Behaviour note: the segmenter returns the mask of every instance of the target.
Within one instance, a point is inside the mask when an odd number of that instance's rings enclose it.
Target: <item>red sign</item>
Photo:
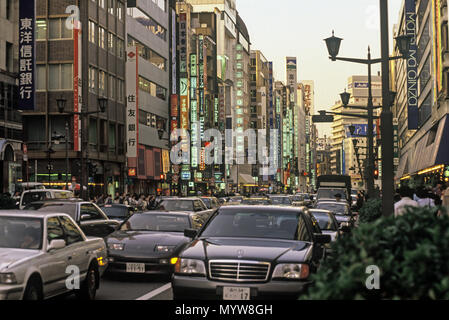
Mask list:
[[[133,177],[137,175],[136,168],[132,168],[128,169],[128,176]]]
[[[171,117],[177,117],[178,115],[178,96],[174,94],[172,95],[171,96]]]

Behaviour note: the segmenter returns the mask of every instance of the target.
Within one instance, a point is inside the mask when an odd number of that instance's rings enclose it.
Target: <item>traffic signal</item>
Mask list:
[[[378,179],[379,175],[379,171],[377,167],[374,169],[374,179]]]

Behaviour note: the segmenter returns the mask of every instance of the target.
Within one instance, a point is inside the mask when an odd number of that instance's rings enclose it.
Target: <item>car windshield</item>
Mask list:
[[[10,217],[0,216],[0,248],[9,248],[20,249],[39,250],[42,248],[42,219],[38,218],[32,218]]]
[[[72,203],[31,203],[24,208],[24,210],[34,210],[44,212],[66,213],[76,220],[76,216],[77,208],[76,204]]]
[[[319,189],[317,193],[317,199],[334,199],[336,198],[335,195],[340,194],[342,199],[346,199],[346,191],[345,189],[337,188],[327,188],[325,189]]]
[[[109,217],[120,218],[125,218],[129,215],[128,214],[129,211],[127,207],[120,207],[108,205],[106,205],[102,207],[101,208],[105,214]]]
[[[194,210],[193,205],[193,201],[191,200],[187,200],[175,199],[173,200],[166,200],[162,201],[161,205],[161,209],[169,211],[186,211],[193,212]]]
[[[288,197],[271,197],[270,199],[272,203],[272,204],[277,205],[291,205],[292,203],[290,198]]]
[[[316,207],[318,209],[328,210],[340,215],[347,215],[348,213],[348,211],[347,204],[345,203],[331,202],[333,203],[324,202],[326,203],[320,202],[322,203],[318,203]]]
[[[152,231],[175,232],[184,232],[184,230],[190,228],[190,224],[188,216],[181,215],[175,214],[134,214],[121,226],[120,230],[127,231]]]
[[[249,210],[230,210],[228,211],[220,211],[209,223],[200,235],[201,238],[214,237],[253,238],[281,239],[286,240],[303,240],[307,238],[307,231],[299,212],[292,212],[276,210],[265,211]]]
[[[272,204],[271,200],[267,199],[245,199],[241,201],[240,204],[245,205],[268,205]]]
[[[330,213],[323,212],[311,211],[312,214],[318,222],[320,229],[323,230],[336,231],[336,229],[334,224]]]
[[[201,198],[201,199],[204,203],[208,209],[211,209],[211,199],[207,198]]]

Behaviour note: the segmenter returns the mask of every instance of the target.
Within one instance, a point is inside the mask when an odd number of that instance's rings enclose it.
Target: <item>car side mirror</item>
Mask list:
[[[314,234],[314,239],[316,243],[321,244],[326,244],[331,242],[331,236],[327,234]]]
[[[56,239],[51,241],[47,249],[47,251],[50,251],[64,248],[66,245],[66,244],[65,240],[61,239]]]
[[[184,236],[192,239],[196,237],[198,233],[199,232],[195,229],[185,229],[184,232]]]
[[[81,221],[84,221],[89,219],[90,217],[90,215],[86,214],[82,214],[80,218]]]

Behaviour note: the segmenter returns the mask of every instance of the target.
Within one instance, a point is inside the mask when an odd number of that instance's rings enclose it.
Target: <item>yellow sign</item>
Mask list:
[[[162,170],[164,174],[168,173],[170,170],[170,158],[169,151],[167,150],[162,150]]]

